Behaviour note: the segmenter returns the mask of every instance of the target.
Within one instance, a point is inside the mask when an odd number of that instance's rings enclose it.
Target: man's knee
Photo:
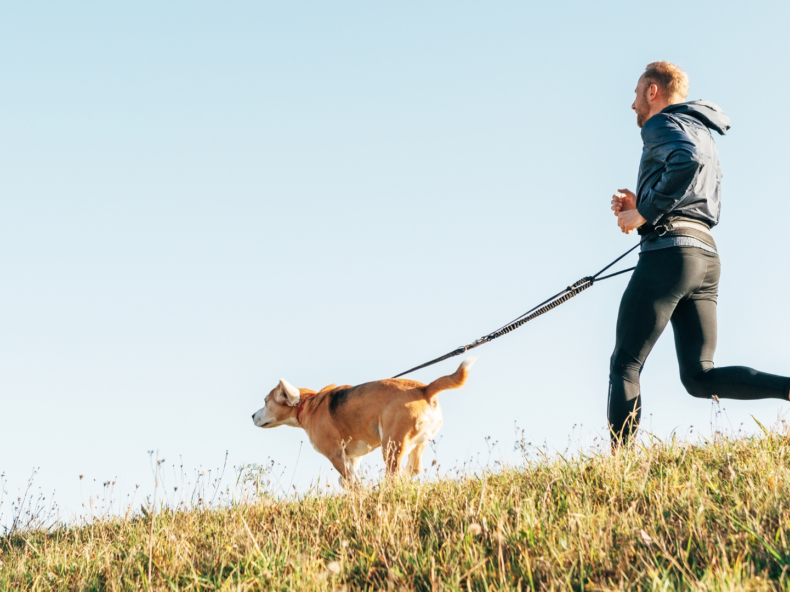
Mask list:
[[[638,383],[642,365],[638,359],[621,349],[616,349],[610,359],[610,375],[618,376],[626,379],[632,382]]]
[[[706,375],[706,371],[701,369],[689,370],[681,369],[681,381],[688,393],[695,398],[711,399],[712,394],[705,380]]]

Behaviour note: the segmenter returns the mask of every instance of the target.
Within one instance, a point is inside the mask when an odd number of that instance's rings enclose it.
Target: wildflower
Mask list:
[[[473,535],[474,536],[478,536],[482,533],[482,529],[480,525],[477,523],[471,523],[468,528],[469,533]]]
[[[330,562],[327,566],[328,571],[335,575],[340,573],[341,569],[340,563],[336,561],[332,561],[334,562]]]

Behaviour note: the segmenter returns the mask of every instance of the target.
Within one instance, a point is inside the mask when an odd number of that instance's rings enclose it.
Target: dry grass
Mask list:
[[[513,589],[636,590],[753,590],[790,588],[788,532],[790,525],[790,433],[778,430],[757,438],[724,438],[699,446],[678,442],[653,444],[613,455],[603,452],[565,461],[562,457],[531,462],[522,467],[455,480],[415,483],[386,483],[343,494],[328,495],[315,492],[281,501],[258,489],[251,499],[211,509],[163,510],[155,516],[145,513],[126,519],[95,520],[88,525],[13,532],[0,538],[0,590],[381,590],[509,590]],[[153,569],[148,580],[149,558]]]

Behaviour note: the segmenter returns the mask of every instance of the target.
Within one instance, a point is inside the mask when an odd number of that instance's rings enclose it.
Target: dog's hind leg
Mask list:
[[[403,463],[404,453],[403,441],[390,437],[386,437],[382,442],[382,450],[384,457],[386,468],[387,475],[395,475],[399,474]]]
[[[407,473],[418,475],[422,472],[422,457],[425,447],[424,445],[415,445],[409,453],[406,468]]]

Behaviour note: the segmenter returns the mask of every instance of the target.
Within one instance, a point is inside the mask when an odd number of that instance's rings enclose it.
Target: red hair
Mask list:
[[[685,100],[689,90],[689,78],[685,71],[676,65],[666,61],[657,61],[647,65],[643,76],[649,84],[656,84],[673,104],[681,102]]]

